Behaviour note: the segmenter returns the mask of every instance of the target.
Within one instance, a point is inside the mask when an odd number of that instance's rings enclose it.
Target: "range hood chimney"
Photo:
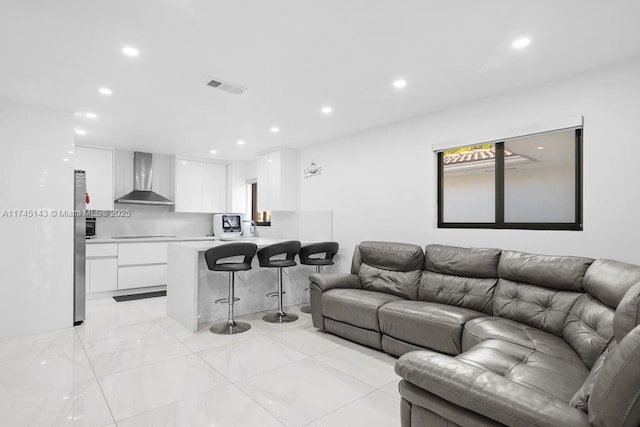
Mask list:
[[[116,203],[141,204],[152,205],[174,205],[174,202],[152,191],[152,153],[134,152],[134,191],[131,192],[115,200]]]

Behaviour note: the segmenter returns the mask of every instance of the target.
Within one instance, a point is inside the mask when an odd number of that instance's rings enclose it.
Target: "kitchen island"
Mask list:
[[[228,273],[209,271],[204,258],[204,251],[213,247],[239,241],[254,243],[260,248],[291,239],[244,238],[231,241],[185,242],[169,243],[167,263],[168,272],[167,293],[167,314],[192,332],[196,332],[200,323],[227,319],[228,304],[214,302],[228,297]],[[257,256],[253,259],[252,270],[237,272],[235,284],[235,297],[241,299],[234,304],[235,316],[277,309],[277,269],[259,267]],[[309,292],[304,289],[308,287],[308,276],[316,271],[313,267],[299,264],[295,267],[284,269],[283,280],[283,306],[309,303]]]

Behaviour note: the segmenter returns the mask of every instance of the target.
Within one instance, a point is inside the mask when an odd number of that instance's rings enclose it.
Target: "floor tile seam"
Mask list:
[[[349,376],[349,377],[358,381],[359,382],[375,389],[377,389],[378,386],[367,383],[360,379],[354,376],[347,372],[345,372],[334,367],[330,364],[327,362],[317,359],[316,359],[315,355],[310,358],[326,367],[330,368],[335,371],[339,372],[340,374]],[[388,383],[384,384],[387,385]],[[322,353],[325,354],[327,353]]]
[[[121,374],[124,372],[151,366],[162,363],[166,363],[175,359],[188,357],[191,354],[184,354],[165,359],[154,362],[147,364],[129,368],[113,373],[103,375],[95,376],[99,382],[106,377],[113,375]]]
[[[118,370],[110,372],[99,374],[99,376],[96,372],[96,378],[103,378],[103,377],[123,372],[134,369],[137,369],[152,365],[157,363],[166,362],[177,358],[189,356],[189,353],[185,353],[183,354],[177,355],[170,357],[154,361],[155,362],[146,363],[139,365]]]
[[[305,426],[306,427],[329,416],[347,406],[361,399],[363,399],[379,390],[375,389],[369,392],[342,405],[335,409],[330,411],[326,414],[307,423]]]
[[[290,361],[282,365],[277,366],[269,369],[237,380],[233,380],[229,378],[210,364],[200,354],[196,353],[196,355],[202,359],[206,364],[228,381],[235,386],[238,383],[248,380],[255,377],[284,367],[291,364],[299,362],[306,359],[311,357],[299,352],[297,352],[304,355],[306,357],[292,361]]]
[[[201,394],[205,394],[220,388],[233,386],[233,384],[226,384],[219,387],[215,387],[212,389],[200,392],[183,398],[177,401],[172,402],[159,406],[155,408],[148,409],[143,411],[126,417],[115,422],[116,424],[120,422],[124,422],[133,418],[173,405],[177,405],[181,402],[185,401]]]
[[[193,397],[203,393],[207,393],[220,388],[230,385],[231,384],[222,384],[224,385],[219,385],[207,388],[203,390],[196,392],[189,393],[181,397],[177,400],[166,403],[156,407],[145,410],[141,412],[135,413],[124,418],[118,419],[114,416],[114,421],[116,424],[125,420],[125,419],[134,417],[144,413],[152,411],[167,406],[175,404],[183,400],[189,399]]]
[[[255,399],[239,386],[235,383],[231,384],[236,387],[239,391],[249,398],[252,401],[262,408],[269,414],[278,422],[284,427],[288,427],[286,423],[275,414],[269,410],[269,408],[263,405],[257,400]],[[240,381],[241,382],[245,380]]]
[[[117,351],[119,352],[123,352],[139,350],[149,347],[172,343],[181,345],[188,349],[188,347],[174,336],[169,335],[168,337],[161,340],[155,341],[155,340],[149,343],[144,343],[140,345],[129,348],[123,348]],[[114,353],[112,352],[101,352],[98,354],[92,354],[90,349],[88,352],[85,345],[85,352],[89,358],[97,358],[105,356]],[[127,340],[123,341],[112,343],[114,346],[118,346],[118,344],[126,342]],[[107,345],[105,342],[99,345]]]
[[[116,423],[114,414],[104,391],[102,385],[97,376],[91,360],[87,354],[84,344],[80,338],[77,330],[74,329],[74,332],[78,338],[81,344],[84,354],[87,359],[95,380],[109,412],[111,419],[114,424]]]

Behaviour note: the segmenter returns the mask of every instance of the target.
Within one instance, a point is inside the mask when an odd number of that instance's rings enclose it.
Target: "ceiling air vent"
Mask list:
[[[219,80],[214,79],[207,83],[207,85],[215,88],[229,92],[235,94],[240,94],[244,93],[247,89],[241,86]]]

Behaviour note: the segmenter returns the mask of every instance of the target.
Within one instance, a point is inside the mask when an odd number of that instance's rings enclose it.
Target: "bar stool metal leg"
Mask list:
[[[270,313],[262,317],[264,321],[270,323],[287,323],[295,321],[299,318],[297,315],[290,313],[284,313],[282,305],[283,290],[282,279],[282,267],[278,267],[278,311],[274,313]]]
[[[306,305],[300,308],[301,312],[306,313],[311,313],[311,307],[310,305]],[[316,274],[318,274],[320,273],[320,265],[317,265],[315,266]],[[304,289],[307,291],[310,289],[308,288]]]
[[[235,272],[229,272],[229,286],[228,309],[228,318],[226,321],[214,324],[209,330],[214,334],[229,335],[236,334],[248,331],[251,327],[250,324],[243,322],[236,322],[233,318],[234,312],[233,305],[234,307]]]

